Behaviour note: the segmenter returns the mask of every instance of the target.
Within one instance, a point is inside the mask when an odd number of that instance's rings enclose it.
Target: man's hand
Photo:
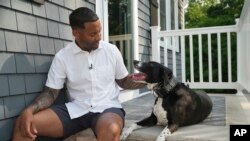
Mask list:
[[[148,83],[146,81],[146,74],[142,73],[132,73],[134,74],[130,74],[129,73],[128,78],[136,82],[141,83],[146,83],[144,84]]]
[[[30,138],[34,140],[37,136],[37,131],[34,122],[34,114],[49,107],[51,105],[52,105],[58,96],[60,91],[59,89],[54,89],[47,87],[45,87],[45,88],[41,94],[32,102],[32,104],[23,111],[18,119],[19,123],[18,127],[20,131],[22,136]]]
[[[119,79],[116,79],[116,83],[122,88],[127,89],[138,89],[144,87],[146,84],[145,83],[137,82],[138,78],[137,80],[138,76],[133,74],[130,74],[125,77],[126,78],[121,79],[117,80]]]
[[[35,139],[37,136],[37,131],[35,127],[34,120],[34,116],[31,110],[27,109],[21,114],[21,115],[18,120],[20,120],[19,129],[21,131],[21,135],[25,137],[31,138],[32,140],[36,140]]]

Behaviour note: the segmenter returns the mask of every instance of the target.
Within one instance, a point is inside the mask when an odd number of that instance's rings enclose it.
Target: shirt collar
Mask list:
[[[73,53],[76,54],[82,52],[88,52],[83,50],[76,44],[76,43],[74,40],[73,45]],[[93,51],[101,50],[99,49],[103,48],[101,44],[101,40],[99,43],[99,47],[95,50]]]

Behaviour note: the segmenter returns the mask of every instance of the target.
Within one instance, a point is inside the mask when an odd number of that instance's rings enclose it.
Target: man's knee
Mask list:
[[[96,130],[97,134],[104,134],[104,135],[108,133],[110,136],[110,134],[115,135],[120,134],[122,129],[122,125],[118,124],[120,123],[112,122],[109,122],[105,123],[99,124],[99,126],[97,126]]]
[[[122,126],[120,124],[116,123],[111,123],[109,124],[107,129],[110,130],[108,132],[114,135],[120,135],[120,134],[122,130]]]
[[[97,141],[111,141],[109,140],[115,141],[119,141],[121,132],[122,130],[122,126],[115,122],[110,122],[112,123],[106,123],[106,125],[101,127],[103,128],[102,129],[100,128],[98,129],[96,133],[97,137]]]
[[[114,113],[105,113],[98,119],[97,124],[95,130],[97,136],[97,140],[106,141],[111,141],[109,140],[118,141],[120,137],[120,136],[123,126],[123,119],[118,115]]]

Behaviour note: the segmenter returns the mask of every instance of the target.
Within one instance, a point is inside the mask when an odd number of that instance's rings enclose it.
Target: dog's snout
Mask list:
[[[133,62],[134,65],[138,65],[140,62],[141,61],[135,60]]]

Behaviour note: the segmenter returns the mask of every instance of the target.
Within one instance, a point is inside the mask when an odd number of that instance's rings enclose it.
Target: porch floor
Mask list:
[[[234,124],[250,124],[250,103],[244,95],[226,94],[208,94],[212,99],[214,105],[211,113],[207,119],[201,123],[194,125],[189,126],[181,127],[175,132],[171,135],[167,137],[166,141],[182,141],[186,140],[191,141],[229,141],[229,125]],[[138,98],[124,102],[123,105],[126,112],[126,116],[125,127],[126,128],[131,124],[146,117],[150,115],[155,98],[152,94],[148,94]],[[162,131],[163,127],[159,126],[149,127],[150,128],[139,129],[133,132],[129,137],[127,141],[154,141],[158,135]],[[91,130],[85,130],[87,131],[80,132],[73,136],[69,138],[63,141],[78,141],[83,140],[94,141],[95,139]]]

